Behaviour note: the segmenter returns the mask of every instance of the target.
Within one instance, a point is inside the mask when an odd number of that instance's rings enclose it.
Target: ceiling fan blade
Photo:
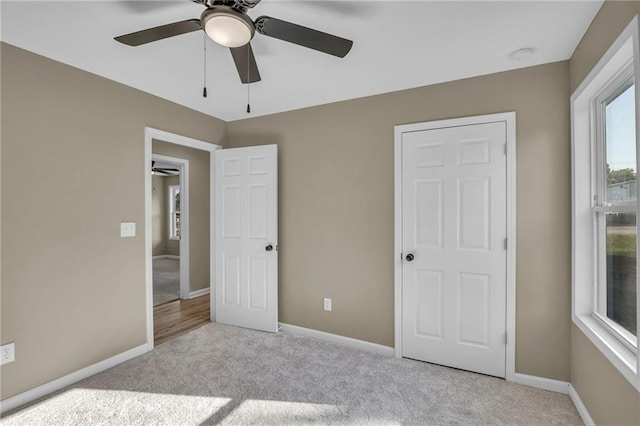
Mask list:
[[[231,53],[241,80],[242,84],[254,83],[261,80],[260,74],[257,65],[250,43],[248,43],[243,46],[235,48],[230,48]]]
[[[130,46],[139,46],[148,43],[195,31],[200,30],[201,26],[199,19],[190,19],[147,29],[124,35],[113,38],[117,41]]]
[[[266,16],[261,16],[255,20],[256,31],[264,35],[276,38],[342,58],[349,52],[353,44],[351,40],[346,39],[292,23]]]
[[[172,172],[155,168],[157,169],[152,169],[152,173],[158,174],[166,176],[173,176],[177,175]]]
[[[154,170],[162,172],[177,172],[181,171],[179,169],[171,168],[154,168]]]
[[[240,7],[245,9],[249,9],[255,7],[262,0],[235,0],[235,4]]]

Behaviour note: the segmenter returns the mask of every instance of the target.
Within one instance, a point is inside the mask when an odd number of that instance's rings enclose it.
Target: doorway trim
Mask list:
[[[209,182],[210,186],[210,212],[214,212],[215,204],[214,182],[215,170],[215,163],[214,152],[223,147],[212,143],[149,127],[145,127],[144,138],[144,165],[145,207],[144,225],[145,233],[145,260],[146,302],[146,343],[150,352],[154,347],[153,318],[153,281],[152,258],[152,234],[151,230],[152,218],[152,180],[151,176],[152,144],[153,139],[209,152],[210,156]],[[215,286],[214,263],[215,255],[214,216],[210,213],[210,278],[211,320],[215,322]]]
[[[499,122],[506,122],[506,221],[507,240],[506,257],[506,327],[507,334],[506,351],[506,381],[515,381],[515,346],[516,332],[515,325],[516,303],[516,151],[516,112],[510,112],[401,125],[394,126],[394,305],[395,358],[402,358],[402,277],[402,220],[403,216],[402,201],[402,134],[408,132],[420,131],[463,126]]]
[[[182,219],[181,224],[181,234],[179,240],[179,257],[180,295],[180,299],[188,299],[190,291],[189,254],[190,256],[189,245],[189,233],[190,229],[189,224],[189,161],[184,159],[156,154],[152,153],[152,160],[166,162],[176,166],[180,170],[179,179],[179,185],[181,193],[181,198],[180,202]],[[161,225],[166,229],[166,223]],[[166,212],[166,205],[162,207]]]

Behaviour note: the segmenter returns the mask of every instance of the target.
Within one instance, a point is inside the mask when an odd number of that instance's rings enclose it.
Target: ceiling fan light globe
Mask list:
[[[204,29],[206,33],[212,40],[221,45],[226,47],[233,48],[242,46],[248,43],[252,38],[255,32],[253,24],[249,18],[234,11],[218,11],[214,9],[204,17]]]

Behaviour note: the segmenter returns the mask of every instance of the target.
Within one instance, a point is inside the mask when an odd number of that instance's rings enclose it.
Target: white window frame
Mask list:
[[[636,389],[640,391],[639,360],[636,339],[629,339],[630,334],[619,325],[600,314],[601,310],[598,283],[603,266],[598,256],[602,235],[599,229],[597,216],[607,212],[638,212],[638,202],[615,206],[611,206],[604,202],[604,191],[601,165],[604,161],[604,129],[601,122],[603,101],[610,99],[628,78],[631,69],[636,83],[635,99],[636,109],[636,123],[640,123],[640,90],[636,81],[640,75],[639,20],[636,16],[600,60],[571,97],[572,151],[572,319],[575,324]],[[640,147],[640,131],[636,131],[636,145]],[[640,291],[637,291],[636,305],[640,305]]]
[[[594,264],[596,268],[596,277],[594,281],[594,308],[592,314],[593,318],[607,328],[611,334],[626,346],[633,353],[637,354],[637,337],[606,316],[606,292],[607,276],[606,261],[606,213],[638,213],[638,205],[637,201],[618,203],[614,205],[606,200],[606,184],[607,176],[605,172],[606,158],[606,128],[605,124],[606,105],[623,93],[634,83],[634,76],[633,61],[631,57],[626,63],[602,90],[592,103],[595,131],[592,137],[592,145],[594,162],[593,166],[595,182],[593,190],[594,204],[592,208],[596,238],[596,249],[594,253]]]
[[[182,212],[175,210],[175,196],[174,194],[176,190],[181,192],[180,185],[168,185],[168,199],[169,201],[168,206],[169,230],[168,239],[173,240],[179,240],[180,238],[176,233],[176,229],[175,222],[176,224],[175,215],[180,213]]]

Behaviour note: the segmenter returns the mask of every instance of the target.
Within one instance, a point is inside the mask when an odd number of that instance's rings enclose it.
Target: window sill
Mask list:
[[[602,353],[633,386],[636,390],[640,391],[640,381],[637,372],[637,358],[635,353],[630,350],[625,345],[612,335],[610,331],[596,320],[588,315],[573,315],[573,321],[577,326]]]

